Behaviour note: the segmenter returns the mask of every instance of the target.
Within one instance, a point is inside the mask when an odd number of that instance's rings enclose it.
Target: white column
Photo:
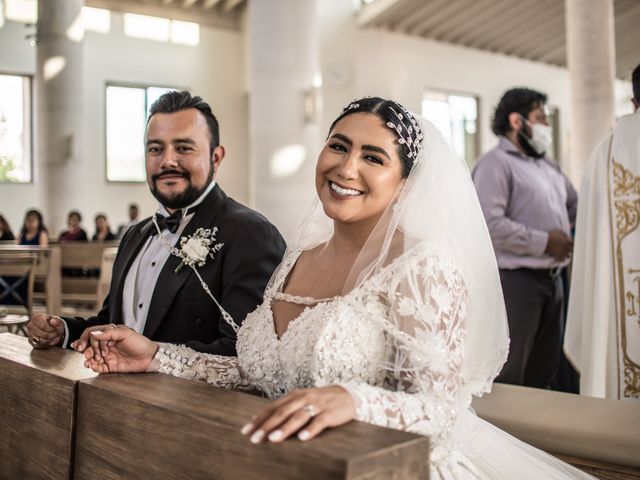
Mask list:
[[[319,123],[321,115],[313,109],[320,106],[318,29],[315,0],[255,0],[248,3],[248,72],[250,119],[250,202],[280,229],[285,238],[292,232],[304,210],[315,194],[314,169],[320,143]]]
[[[613,0],[566,0],[567,56],[571,86],[572,121],[570,173],[575,182],[581,178],[583,167],[595,146],[604,137],[615,122],[614,103],[615,55],[614,18]]]
[[[43,210],[46,222],[50,229],[50,235],[54,238],[65,223],[67,210],[71,208],[81,209],[81,199],[74,195],[83,179],[79,175],[79,166],[82,154],[82,70],[83,50],[82,41],[83,33],[80,17],[85,0],[47,0],[38,2],[37,49],[37,68],[35,86],[36,136],[36,184],[38,188],[39,205]]]

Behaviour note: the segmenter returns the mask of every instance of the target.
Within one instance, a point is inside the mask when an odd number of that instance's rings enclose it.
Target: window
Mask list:
[[[456,152],[464,159],[470,167],[478,156],[479,151],[478,116],[478,98],[473,95],[450,93],[434,90],[429,90],[424,95],[422,105],[422,115],[430,121],[442,132]]]
[[[126,35],[130,37],[193,46],[199,45],[200,35],[199,24],[191,22],[187,22],[158,17],[128,13],[124,14],[124,31]]]
[[[146,120],[150,106],[163,94],[174,89],[163,87],[142,87],[107,85],[106,90],[106,146],[107,180],[114,182],[142,182],[146,180],[145,167],[144,136],[146,124]]]
[[[32,182],[32,152],[31,129],[31,78],[27,76],[11,75],[0,75],[0,182]]]

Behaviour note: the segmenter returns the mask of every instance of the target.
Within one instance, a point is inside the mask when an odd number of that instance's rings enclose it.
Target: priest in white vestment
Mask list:
[[[633,82],[635,113],[621,117],[612,131],[596,148],[590,158],[583,175],[577,218],[571,289],[564,347],[567,356],[580,373],[580,394],[615,399],[640,399],[640,76],[640,65],[633,72]]]

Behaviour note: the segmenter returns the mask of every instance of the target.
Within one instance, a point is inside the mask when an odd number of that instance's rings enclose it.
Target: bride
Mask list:
[[[470,409],[472,396],[488,392],[508,353],[508,330],[498,271],[492,245],[468,170],[433,125],[414,116],[394,101],[366,97],[348,105],[334,123],[317,161],[316,178],[317,199],[298,228],[282,262],[265,291],[263,303],[238,326],[228,315],[224,315],[237,331],[237,357],[223,357],[196,352],[184,346],[155,343],[123,326],[91,333],[91,345],[85,349],[85,365],[100,373],[157,371],[226,388],[256,388],[273,400],[241,430],[254,442],[281,442],[294,435],[306,442],[327,428],[337,427],[353,419],[430,436],[431,476],[436,479],[593,478],[514,438],[478,418]]]

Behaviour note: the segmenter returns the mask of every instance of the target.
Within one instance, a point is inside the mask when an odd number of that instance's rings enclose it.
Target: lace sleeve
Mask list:
[[[388,318],[384,321],[389,340],[392,344],[391,357],[385,367],[387,371],[384,388],[360,383],[348,383],[343,385],[353,396],[357,406],[356,418],[361,421],[387,427],[410,431],[431,437],[432,443],[437,444],[450,434],[456,418],[457,393],[462,382],[462,360],[464,337],[464,320],[466,313],[467,291],[461,275],[451,260],[442,254],[429,254],[414,257],[389,279],[386,279],[386,301],[388,305]]]
[[[248,389],[252,388],[240,368],[238,357],[231,357],[202,353],[181,345],[161,343],[154,360],[159,367],[157,371],[174,376],[208,383],[214,386],[229,389]]]

